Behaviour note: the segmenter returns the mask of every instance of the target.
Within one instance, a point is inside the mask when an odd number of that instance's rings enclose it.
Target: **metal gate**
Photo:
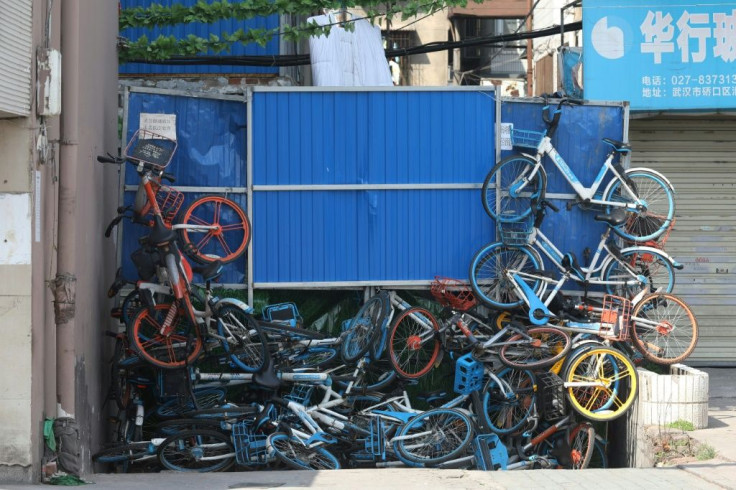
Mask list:
[[[686,267],[677,273],[674,293],[682,297],[692,308],[699,324],[699,344],[687,363],[698,365],[736,365],[736,330],[733,326],[733,319],[736,314],[736,193],[736,144],[733,137],[736,132],[736,117],[691,116],[673,117],[637,119],[631,120],[632,165],[646,166],[660,171],[669,178],[676,190],[676,222],[666,244],[666,250]]]

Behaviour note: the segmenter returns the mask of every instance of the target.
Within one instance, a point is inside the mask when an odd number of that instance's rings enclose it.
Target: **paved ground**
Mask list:
[[[475,489],[491,490],[502,489],[537,488],[600,490],[629,488],[660,489],[736,489],[736,369],[702,369],[708,373],[710,383],[709,428],[688,433],[697,440],[710,445],[718,452],[715,459],[667,468],[569,471],[548,470],[496,472],[453,470],[393,469],[347,470],[327,472],[286,471],[278,472],[265,472],[261,471],[203,474],[187,474],[172,472],[153,474],[99,474],[87,476],[96,489],[123,490],[161,489],[166,490],[240,489],[348,489],[352,490]],[[26,490],[42,485],[5,485],[0,482],[0,490]]]

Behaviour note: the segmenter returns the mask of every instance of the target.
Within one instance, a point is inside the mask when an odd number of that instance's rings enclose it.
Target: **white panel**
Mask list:
[[[0,265],[31,264],[31,217],[30,194],[6,194],[0,194],[0,215],[2,219],[0,223]]]
[[[30,114],[31,100],[32,38],[32,11],[31,0],[0,0],[0,117],[25,116]]]
[[[671,117],[665,118],[631,120],[632,165],[649,167],[659,171],[669,178],[676,190],[676,223],[666,245],[667,252],[684,265],[684,269],[677,272],[674,293],[681,297],[691,306],[699,324],[699,339],[697,348],[686,364],[705,365],[736,365],[736,331],[733,327],[733,318],[736,313],[736,138],[736,117],[695,116],[685,117]]]

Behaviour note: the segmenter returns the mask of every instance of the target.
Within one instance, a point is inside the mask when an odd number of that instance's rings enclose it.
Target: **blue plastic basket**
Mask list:
[[[294,384],[290,393],[283,396],[284,399],[293,401],[302,405],[308,405],[312,395],[314,389],[314,385],[300,384]]]
[[[546,131],[541,132],[528,130],[523,130],[511,129],[511,140],[513,146],[537,149],[542,142],[546,134]]]
[[[237,463],[246,466],[266,464],[268,452],[267,447],[267,435],[253,433],[250,421],[244,421],[233,424],[232,429],[232,437]]]
[[[533,228],[532,214],[517,221],[498,221],[498,235],[500,239],[504,244],[514,246],[522,246],[528,244]]]
[[[471,354],[469,353],[458,358],[455,370],[454,392],[461,394],[469,394],[481,389],[483,381],[484,368],[483,364],[473,359]]]
[[[473,447],[476,464],[479,470],[485,471],[506,470],[508,459],[508,453],[507,449],[496,434],[484,434],[476,436],[473,442]]]

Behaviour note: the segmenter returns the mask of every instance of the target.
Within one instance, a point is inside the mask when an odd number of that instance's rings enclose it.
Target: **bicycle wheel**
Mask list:
[[[485,179],[482,188],[482,201],[486,213],[495,220],[503,222],[512,222],[521,220],[530,214],[535,201],[540,200],[545,190],[545,176],[542,169],[535,175],[533,180],[524,185],[523,181],[535,167],[536,163],[533,159],[519,155],[513,155],[504,159],[493,167]],[[521,185],[525,186],[521,189],[516,189]]]
[[[387,312],[386,304],[380,296],[373,296],[364,304],[349,324],[346,335],[343,339],[341,346],[341,355],[344,361],[349,363],[357,360],[366,354],[371,346],[377,339],[382,325],[385,320]]]
[[[159,461],[165,468],[176,471],[191,472],[210,472],[223,471],[232,466],[235,460],[235,454],[230,436],[218,431],[202,429],[195,429],[181,432],[167,438],[161,443],[158,449]]]
[[[486,246],[477,252],[470,265],[470,284],[477,298],[493,308],[502,309],[513,308],[522,305],[524,301],[519,296],[511,281],[505,274],[509,270],[531,273],[543,270],[542,260],[533,249],[526,247],[510,247],[497,242]],[[538,296],[546,284],[540,280],[525,280],[530,287]]]
[[[192,401],[189,395],[183,398],[177,397],[160,404],[156,409],[156,414],[162,418],[170,418],[179,417],[183,414],[198,409],[204,409],[216,407],[222,403],[225,398],[226,393],[224,388],[210,388],[194,390],[195,401]]]
[[[482,397],[482,414],[486,427],[492,432],[502,435],[515,433],[523,426],[533,411],[536,400],[534,375],[531,371],[506,368],[495,375],[498,380],[492,376],[484,387]],[[511,389],[511,394],[505,394],[504,391]]]
[[[632,327],[631,338],[634,345],[645,358],[658,364],[668,365],[681,362],[691,354],[695,348],[698,338],[698,326],[694,315],[689,307],[679,298],[671,294],[656,293],[646,297],[636,305],[632,313],[631,323]]]
[[[136,442],[117,446],[101,450],[92,457],[93,461],[106,464],[113,464],[122,472],[127,472],[130,464],[140,463],[148,461],[156,461],[156,457],[151,449],[151,443],[147,441],[143,442]]]
[[[571,449],[570,454],[570,468],[575,470],[584,469],[588,467],[595,450],[595,431],[593,427],[590,423],[584,422],[576,425],[570,433],[568,441]]]
[[[252,373],[262,370],[265,364],[267,357],[266,339],[262,332],[258,323],[253,316],[247,313],[237,306],[227,304],[219,307],[216,311],[218,333],[223,348],[235,365],[245,372]]]
[[[634,185],[637,196],[645,202],[646,210],[642,212],[628,210],[626,223],[614,228],[614,232],[626,240],[642,242],[655,239],[664,233],[670,226],[675,213],[674,191],[668,183],[655,173],[647,169],[630,169],[625,172],[626,176]],[[605,201],[631,203],[636,200],[624,187],[621,180],[615,179],[608,188],[604,196]],[[611,213],[621,208],[609,205],[606,212]]]
[[[305,351],[298,354],[291,359],[291,366],[295,368],[320,368],[328,365],[336,359],[338,355],[337,349],[330,347],[310,347]]]
[[[389,335],[389,327],[387,324],[389,320],[388,316],[388,312],[391,307],[390,303],[390,299],[387,292],[381,292],[377,295],[383,302],[383,306],[386,313],[382,322],[380,323],[376,339],[370,346],[370,355],[373,360],[377,360],[381,359],[385,350],[386,349]]]
[[[346,389],[349,383],[353,382],[352,393],[383,392],[397,379],[397,372],[391,368],[390,362],[386,359],[382,359],[377,361],[372,361],[364,366],[363,371],[357,375],[357,379],[352,377],[355,370],[353,366],[344,366],[340,371],[333,371],[333,382],[341,389]]]
[[[575,411],[587,418],[596,421],[609,421],[622,416],[632,405],[637,395],[638,375],[632,362],[621,352],[611,348],[599,346],[586,346],[570,354],[570,360],[563,377],[567,398]]]
[[[631,269],[634,274],[643,276],[648,282],[651,292],[661,288],[663,292],[669,293],[673,290],[675,282],[675,273],[671,262],[664,254],[652,248],[630,247],[621,252],[620,257],[616,257],[607,264],[601,274],[601,278],[605,281],[615,282],[619,284],[606,284],[606,290],[610,294],[631,299],[642,290],[645,284],[635,281],[636,277],[632,276]]]
[[[414,379],[422,377],[432,369],[440,351],[441,342],[438,337],[439,327],[437,321],[429,311],[423,308],[413,307],[402,312],[395,320],[389,339],[389,357],[393,368],[402,378]]]
[[[245,253],[251,237],[251,225],[245,213],[238,204],[229,199],[217,196],[206,196],[198,199],[189,205],[177,223],[183,225],[193,225],[189,227],[184,227],[179,230],[181,238],[184,244],[183,250],[195,260],[201,263],[209,263],[219,259],[223,263],[230,263]],[[195,226],[212,227],[211,229],[197,230]]]
[[[525,333],[518,333],[503,341],[504,344],[500,351],[500,360],[508,366],[520,369],[544,368],[552,365],[567,355],[571,348],[571,339],[567,333],[557,328],[551,327],[530,328]]]
[[[219,431],[221,427],[220,421],[200,418],[180,418],[176,419],[163,421],[157,424],[154,431],[154,435],[157,437],[163,437],[165,438],[181,432],[201,429]]]
[[[167,317],[173,307],[171,303],[157,304],[152,314],[147,308],[140,310],[134,319],[130,333],[130,343],[141,358],[152,365],[165,369],[173,369],[185,367],[193,362],[202,352],[203,344],[197,327],[187,318],[186,313],[177,308],[171,324],[170,332],[166,334],[160,333],[169,323]]]
[[[417,467],[430,467],[464,455],[466,449],[473,439],[473,424],[469,417],[458,410],[437,408],[420,414],[401,427],[392,439],[396,455],[407,465]]]
[[[302,470],[331,470],[340,469],[340,464],[336,457],[323,447],[308,447],[298,438],[294,436],[290,436],[284,433],[274,433],[269,436],[267,442],[268,447],[274,452],[277,458],[293,469]]]

